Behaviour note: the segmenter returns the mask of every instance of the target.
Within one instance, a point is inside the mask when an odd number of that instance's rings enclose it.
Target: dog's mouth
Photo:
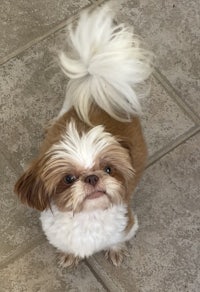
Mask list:
[[[94,191],[92,192],[86,196],[87,197],[85,198],[90,200],[99,198],[107,194],[106,193],[105,191]]]

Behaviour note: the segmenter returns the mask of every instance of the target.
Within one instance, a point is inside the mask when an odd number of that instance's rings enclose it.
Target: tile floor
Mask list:
[[[59,69],[55,57],[55,51],[61,44],[65,34],[64,28],[66,24],[74,21],[82,8],[91,5],[99,5],[104,1],[84,0],[46,0],[42,1],[34,0],[29,1],[21,0],[11,1],[7,0],[0,3],[0,114],[0,194],[1,198],[0,211],[0,292],[67,292],[75,291],[90,292],[97,291],[126,292],[200,292],[200,133],[200,56],[200,9],[198,0],[186,1],[120,0],[120,7],[117,19],[129,23],[135,27],[135,31],[143,37],[148,47],[152,49],[157,57],[156,69],[153,76],[151,96],[144,103],[142,121],[150,155],[147,169],[133,199],[133,207],[138,215],[140,227],[136,237],[129,244],[130,255],[120,268],[115,268],[105,261],[101,253],[90,258],[73,271],[58,269],[55,250],[47,242],[41,230],[37,212],[21,205],[13,193],[13,185],[27,163],[36,153],[43,136],[43,129],[48,120],[57,114],[62,103],[67,81]]]

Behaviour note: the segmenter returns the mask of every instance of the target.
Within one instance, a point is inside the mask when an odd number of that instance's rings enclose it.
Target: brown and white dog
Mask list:
[[[50,243],[62,253],[61,262],[63,266],[74,266],[82,259],[102,250],[106,250],[106,255],[114,265],[119,265],[122,261],[125,252],[124,243],[133,237],[138,227],[137,219],[131,209],[131,197],[144,169],[147,155],[147,151],[138,116],[140,109],[139,99],[142,94],[141,87],[152,72],[152,55],[140,47],[140,43],[130,29],[123,24],[118,25],[114,24],[112,12],[107,5],[92,11],[85,11],[81,15],[76,28],[69,27],[69,40],[72,50],[67,54],[62,52],[59,57],[62,70],[70,78],[64,103],[60,113],[48,130],[38,156],[31,164],[15,185],[15,190],[22,202],[41,211],[41,217],[42,227]]]

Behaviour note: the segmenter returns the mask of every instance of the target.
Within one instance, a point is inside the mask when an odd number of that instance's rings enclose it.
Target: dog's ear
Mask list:
[[[28,168],[15,184],[14,191],[18,196],[20,199],[22,203],[29,205],[29,206],[38,210],[42,211],[47,208],[50,207],[48,193],[42,180],[39,176],[37,169],[36,163],[32,163],[34,164]]]
[[[132,142],[127,140],[129,139],[125,140],[124,138],[122,139],[119,138],[119,142],[121,146],[127,150],[131,160],[132,161],[131,151],[133,147],[132,143],[130,143]]]

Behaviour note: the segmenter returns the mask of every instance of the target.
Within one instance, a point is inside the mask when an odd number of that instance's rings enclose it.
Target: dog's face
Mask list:
[[[31,165],[18,181],[15,187],[16,192],[24,203],[39,210],[43,210],[50,207],[53,202],[62,211],[71,211],[75,212],[88,211],[98,209],[105,209],[114,204],[119,204],[127,201],[127,190],[129,182],[133,178],[134,172],[131,165],[128,150],[123,147],[113,136],[106,132],[102,126],[95,127],[85,133],[78,133],[74,122],[70,122],[65,133],[59,142],[51,146],[51,148],[36,160]]]

